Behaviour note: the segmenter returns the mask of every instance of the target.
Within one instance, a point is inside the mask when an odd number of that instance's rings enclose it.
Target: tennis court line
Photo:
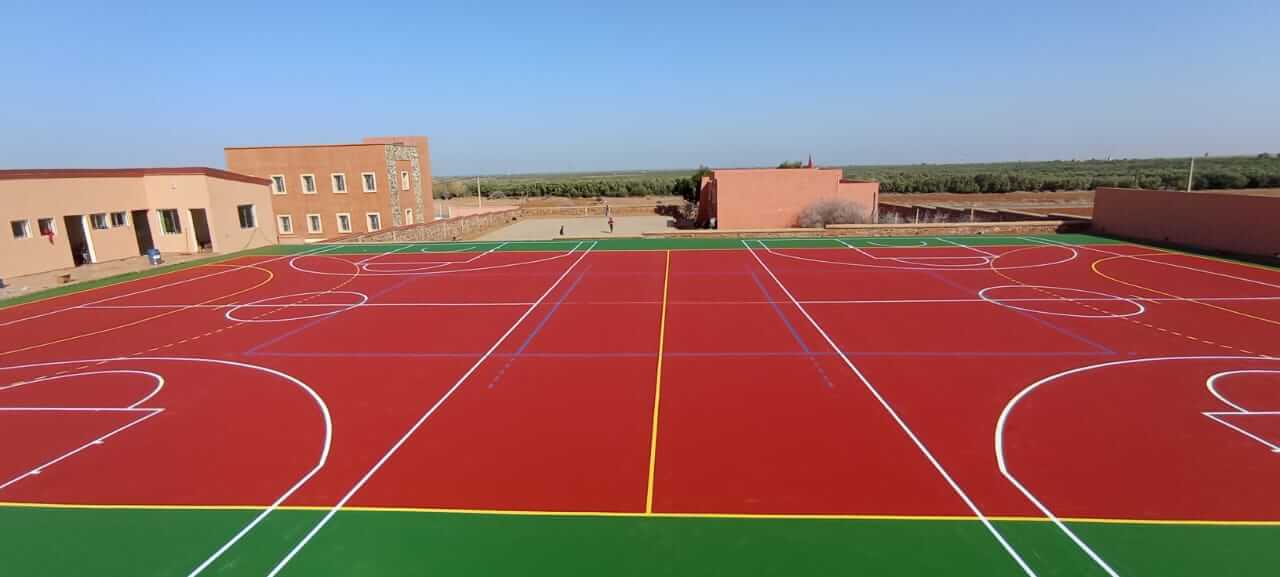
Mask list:
[[[492,345],[435,403],[422,414],[419,418],[392,446],[342,497],[269,572],[267,577],[273,577],[283,570],[287,565],[346,504],[416,432],[471,376],[563,281],[592,250],[596,243],[593,242],[556,280]]]
[[[897,424],[952,489],[975,515],[1007,553],[1028,576],[1037,577],[1037,575],[1022,557],[985,516],[978,507],[946,470],[927,447],[879,391],[839,348],[833,340],[820,325],[798,301],[785,285],[744,240],[742,244],[826,342],[831,349],[837,351],[845,364],[864,385],[886,412]]]
[[[645,514],[653,514],[653,504],[655,477],[655,470],[658,436],[663,361],[665,350],[665,327],[667,318],[671,253],[669,249],[665,254],[663,287],[658,339],[658,350],[656,356],[655,390],[652,417],[650,446],[645,504]]]

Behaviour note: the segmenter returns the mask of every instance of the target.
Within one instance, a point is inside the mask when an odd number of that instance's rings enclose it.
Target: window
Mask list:
[[[128,222],[127,216],[127,212],[121,211],[119,212],[111,212],[111,227],[116,227],[127,226]]]
[[[159,209],[159,214],[161,222],[161,226],[163,234],[181,234],[181,226],[178,209]]]
[[[103,230],[108,228],[106,213],[96,213],[90,215],[91,225],[93,229],[99,230]]]
[[[381,229],[380,214],[378,213],[368,213],[367,216],[368,231],[372,232],[377,231]]]
[[[278,230],[280,234],[293,234],[293,228],[291,215],[277,215],[278,223]]]
[[[322,233],[322,225],[321,216],[318,214],[307,214],[307,225],[309,233]]]
[[[349,213],[338,213],[336,216],[338,231],[344,233],[349,233],[352,231],[351,224],[351,218]]]
[[[249,229],[256,228],[256,213],[255,206],[251,204],[245,205],[238,205],[237,209],[240,226],[243,229]]]
[[[407,191],[411,189],[409,174],[407,171],[401,171],[400,175],[401,185],[401,190]]]
[[[365,192],[377,192],[376,181],[376,174],[372,172],[365,172],[361,174],[362,178],[363,190]]]
[[[346,193],[347,191],[345,178],[345,174],[339,173],[331,175],[333,193]]]
[[[31,237],[30,232],[29,220],[24,219],[20,220],[11,221],[11,228],[14,239],[23,239]]]
[[[303,194],[316,194],[316,183],[314,175],[310,174],[303,174],[301,177],[302,190]]]
[[[271,175],[272,190],[273,194],[279,195],[283,195],[287,193],[286,188],[286,180],[284,175]]]
[[[52,218],[42,218],[38,220],[38,229],[41,236],[47,236],[56,234],[56,229]]]

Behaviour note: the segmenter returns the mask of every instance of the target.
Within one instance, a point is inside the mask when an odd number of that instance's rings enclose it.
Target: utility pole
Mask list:
[[[480,187],[480,178],[478,175],[476,178],[477,198],[478,204],[478,208],[482,208],[482,197]]]
[[[1191,192],[1192,188],[1193,176],[1194,171],[1195,157],[1191,157],[1190,165],[1187,184],[1186,192]]]

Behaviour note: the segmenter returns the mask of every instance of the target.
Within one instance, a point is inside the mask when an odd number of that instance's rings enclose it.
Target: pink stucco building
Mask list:
[[[817,201],[827,199],[842,199],[851,201],[863,208],[867,222],[874,222],[877,215],[879,182],[842,180],[842,169],[805,167],[789,169],[716,169],[701,181],[698,222],[707,223],[714,222],[716,228],[724,230],[738,229],[781,228],[797,226],[797,217],[804,208]]]

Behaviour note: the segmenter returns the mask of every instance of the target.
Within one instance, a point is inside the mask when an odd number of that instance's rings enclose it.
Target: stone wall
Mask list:
[[[430,222],[396,227],[375,232],[355,234],[337,238],[329,242],[342,243],[447,241],[470,239],[520,219],[521,208],[437,220]]]
[[[1085,217],[1062,214],[1046,214],[1008,209],[992,209],[972,207],[955,207],[939,205],[903,204],[882,202],[879,206],[882,220],[887,216],[895,216],[903,223],[945,223],[992,222],[1059,221],[1089,220]]]
[[[1088,221],[1038,220],[1026,221],[956,223],[886,224],[831,225],[824,229],[785,228],[781,229],[748,229],[728,231],[712,230],[684,230],[656,233],[645,233],[644,237],[657,238],[765,238],[786,237],[791,238],[846,237],[940,236],[949,235],[1029,235],[1082,232],[1088,229]]]

